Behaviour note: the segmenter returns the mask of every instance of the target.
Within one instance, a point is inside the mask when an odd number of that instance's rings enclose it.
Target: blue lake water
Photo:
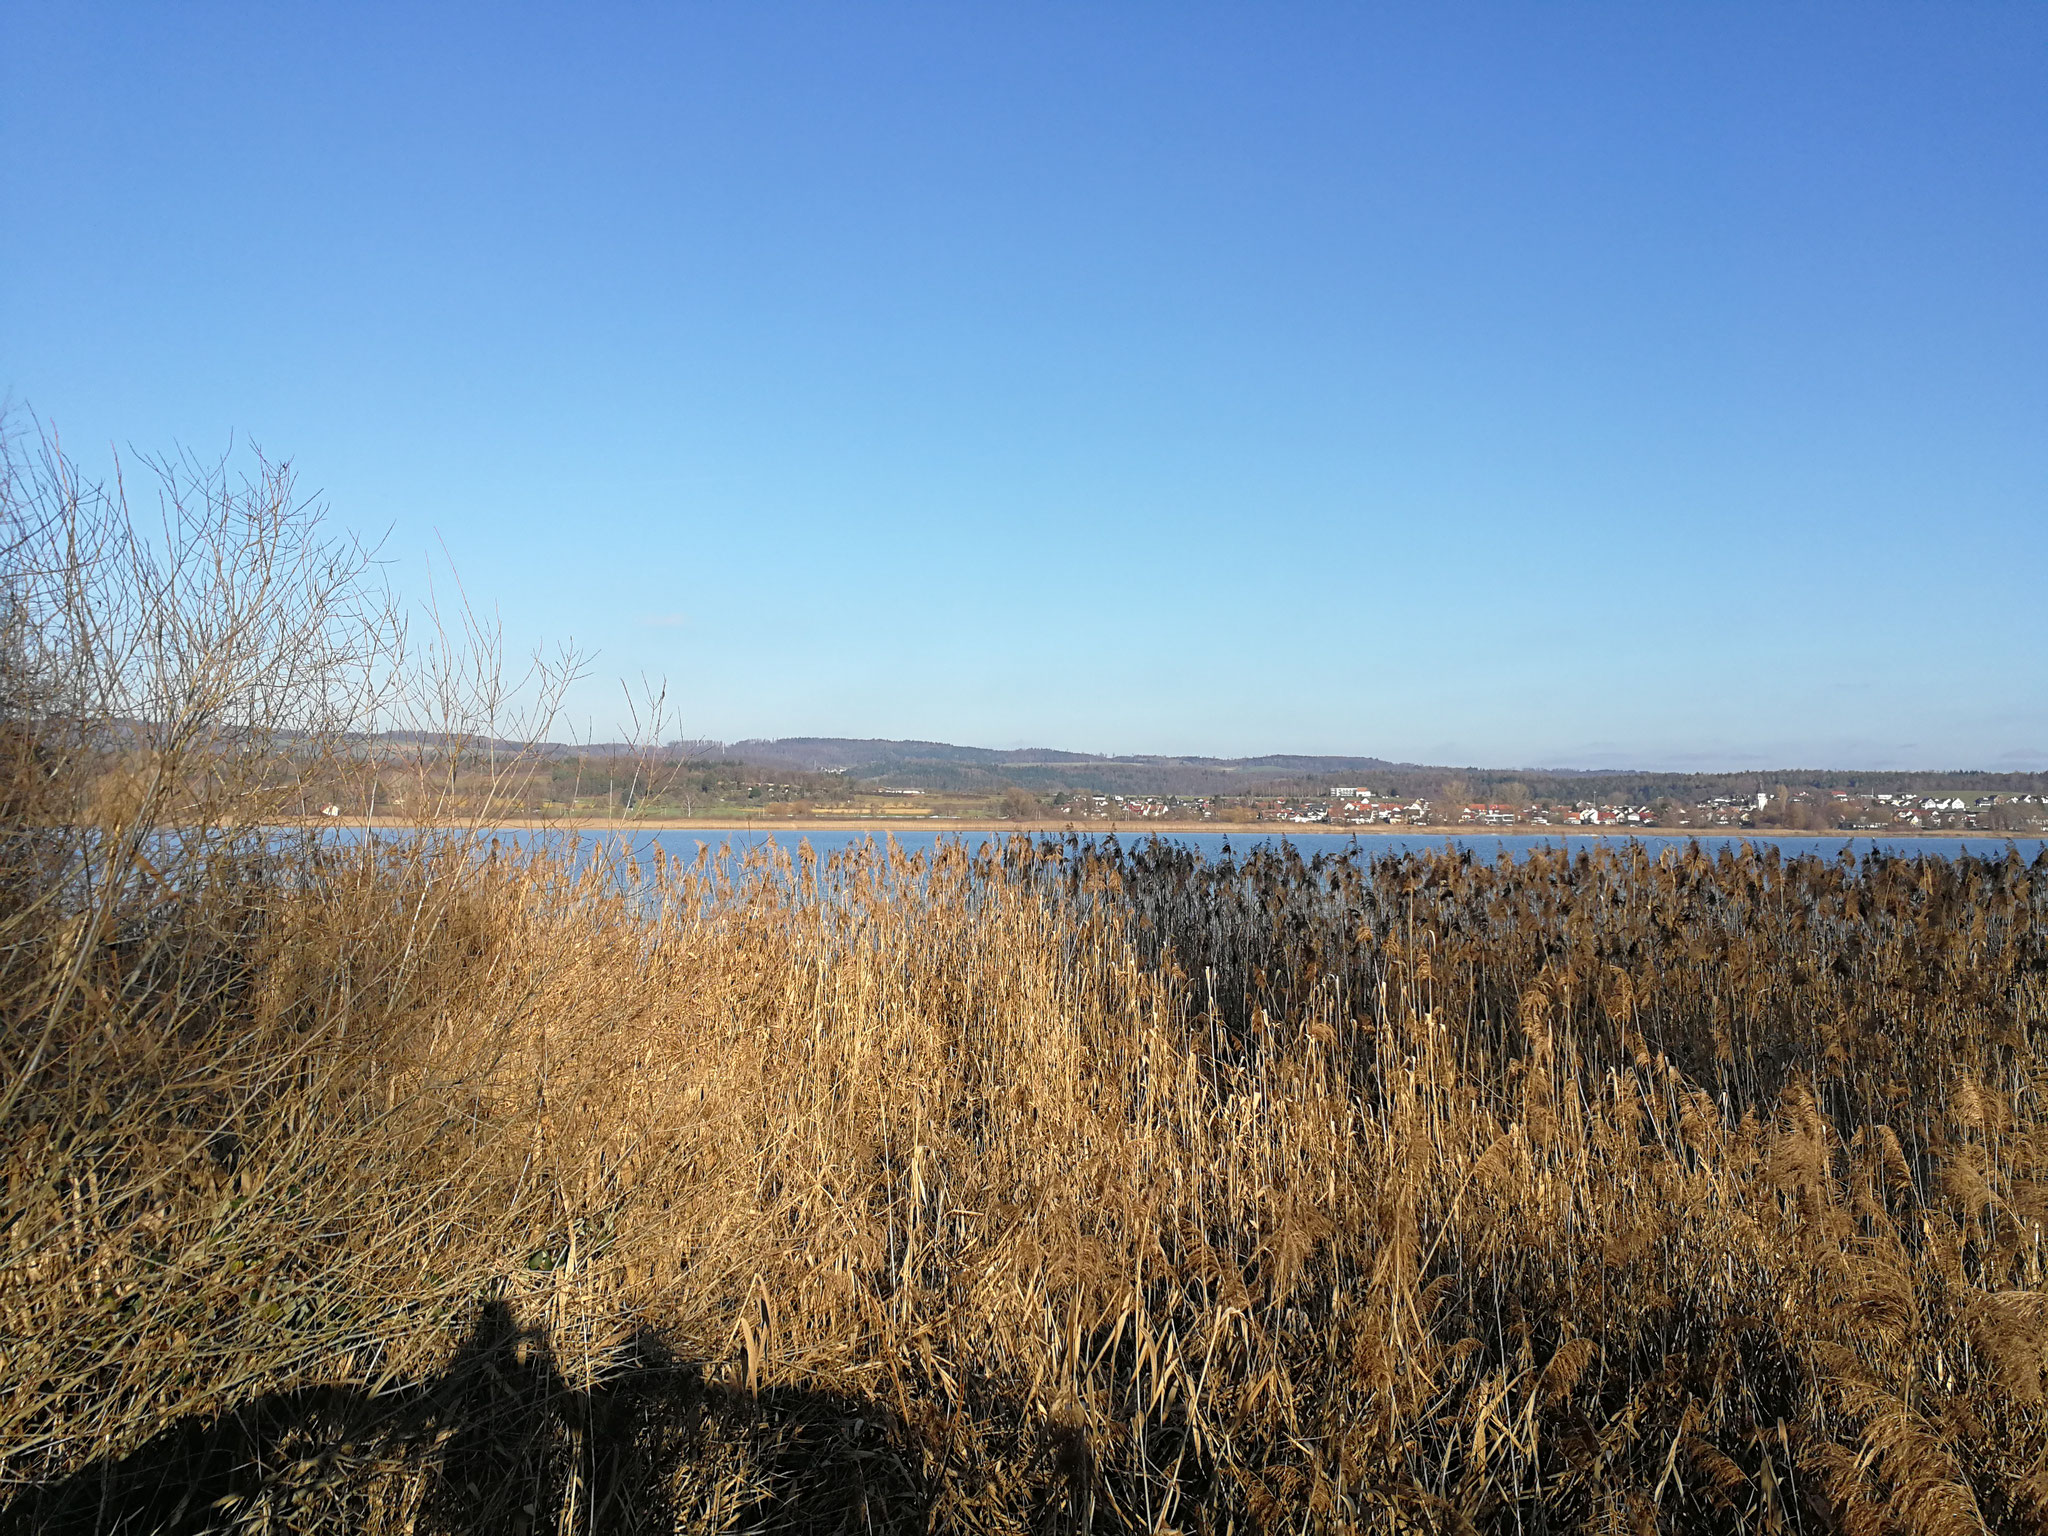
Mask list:
[[[1292,844],[1304,858],[1355,851],[1362,861],[1385,854],[1455,848],[1490,862],[1505,853],[1518,859],[1537,849],[1587,849],[1638,842],[1653,854],[1667,847],[1682,848],[1697,840],[1708,853],[1748,844],[1777,847],[1786,856],[1810,854],[1834,860],[1846,846],[1858,858],[1876,849],[1893,856],[1996,857],[2011,846],[2030,862],[2048,848],[2044,838],[1965,837],[1727,836],[1646,832],[1636,837],[1552,834],[1354,835],[1242,828],[1234,832],[1179,832],[1159,836],[1161,842],[1191,848],[1213,861],[1226,852],[1241,856],[1257,845]],[[973,847],[1008,834],[908,827],[881,832],[828,826],[804,831],[758,831],[717,828],[583,832],[576,840],[587,850],[602,842],[643,857],[657,848],[669,856],[694,861],[701,845],[719,859],[776,844],[793,853],[804,843],[821,858],[872,839],[877,845],[892,842],[906,853],[930,852],[941,840]],[[1150,833],[1123,831],[1115,838],[1126,850],[1152,841]],[[507,832],[499,836],[514,842],[557,837],[561,834]],[[1106,843],[1109,834],[1085,834]]]

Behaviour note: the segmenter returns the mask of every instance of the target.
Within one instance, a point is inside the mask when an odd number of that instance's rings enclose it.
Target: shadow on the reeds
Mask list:
[[[128,1455],[93,1462],[59,1482],[22,1492],[0,1510],[0,1531],[36,1535],[397,1530],[458,1536],[567,1530],[603,1532],[667,1531],[701,1525],[810,1531],[926,1529],[929,1499],[900,1423],[874,1404],[814,1390],[768,1388],[752,1393],[706,1381],[699,1367],[675,1360],[651,1337],[636,1339],[621,1366],[593,1391],[572,1389],[539,1338],[519,1328],[503,1302],[487,1303],[448,1369],[430,1379],[372,1393],[353,1386],[322,1385],[267,1395],[221,1417],[174,1424]]]

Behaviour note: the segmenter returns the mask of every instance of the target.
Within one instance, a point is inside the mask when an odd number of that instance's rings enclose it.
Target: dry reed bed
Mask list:
[[[268,1528],[2029,1531],[2048,1523],[2043,1220],[2048,1217],[2048,1124],[2041,1107],[2048,868],[2004,860],[1830,862],[1615,851],[1486,866],[1456,855],[1202,863],[1174,850],[1013,843],[916,859],[870,848],[830,862],[624,866],[425,839],[279,862],[222,857],[172,892],[143,892],[96,946],[55,908],[6,950],[8,1241],[0,1262],[0,1439],[16,1522],[30,1528]]]

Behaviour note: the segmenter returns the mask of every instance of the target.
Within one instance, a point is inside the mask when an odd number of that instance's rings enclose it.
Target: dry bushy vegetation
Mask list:
[[[2048,868],[2006,859],[1829,861],[1620,851],[1486,866],[1452,854],[1312,862],[1029,842],[696,866],[450,833],[320,845],[263,831],[292,784],[275,766],[347,749],[336,681],[366,655],[333,602],[315,627],[249,623],[174,655],[95,593],[75,535],[89,504],[10,499],[0,993],[7,1224],[0,1279],[0,1522],[25,1530],[944,1530],[2033,1531],[2048,1523],[2047,1119],[2042,1107]],[[125,636],[161,677],[220,676],[137,708],[132,664],[79,689],[76,656]],[[265,739],[251,686],[312,632],[332,643]],[[220,501],[201,546],[241,529],[263,572],[297,571],[242,489]],[[122,798],[103,793],[106,752],[157,765]],[[361,570],[345,561],[277,592],[333,596]]]

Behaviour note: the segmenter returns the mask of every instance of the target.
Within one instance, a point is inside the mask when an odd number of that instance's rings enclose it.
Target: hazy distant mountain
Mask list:
[[[811,771],[933,763],[988,765],[1019,763],[1081,763],[1106,760],[1088,754],[1048,749],[1005,750],[962,746],[936,742],[901,740],[797,737],[767,740],[753,739],[731,743],[726,750],[748,761],[785,762]]]
[[[1237,758],[1148,754],[1100,755],[1049,748],[993,749],[927,741],[792,736],[725,743],[707,740],[674,741],[651,751],[624,743],[535,743],[468,741],[468,753],[532,751],[543,757],[656,758],[724,762],[773,773],[842,774],[850,785],[988,793],[1013,785],[1047,795],[1060,791],[1141,795],[1315,794],[1346,785],[1401,799],[1449,796],[1485,799],[1524,793],[1544,798],[1652,802],[1666,795],[1683,797],[1727,790],[1743,794],[1778,784],[1859,791],[2048,792],[2048,773],[2011,772],[1772,769],[1745,772],[1695,773],[1617,769],[1492,768],[1405,763],[1367,756],[1274,754]],[[419,733],[393,732],[373,738],[391,748],[431,745],[439,739]]]
[[[1339,786],[1358,786],[1403,799],[1451,794],[1482,798],[1522,791],[1545,797],[1621,799],[1636,803],[1726,789],[1744,793],[1776,783],[1867,790],[1923,790],[1945,785],[1983,790],[2048,790],[2048,774],[1784,769],[1740,773],[1694,774],[1624,769],[1552,769],[1427,765],[1363,756],[1272,754],[1239,758],[1134,754],[1099,755],[1048,748],[992,749],[926,741],[816,737],[688,744],[692,754],[736,759],[766,769],[843,773],[851,781],[890,787],[989,792],[1011,784],[1047,794],[1060,790],[1131,794],[1202,794],[1315,793]]]
[[[843,771],[849,778],[893,786],[970,790],[1013,784],[1040,791],[1067,789],[1097,792],[1186,794],[1245,793],[1264,788],[1297,788],[1358,780],[1372,787],[1370,776],[1385,777],[1401,766],[1373,757],[1271,755],[1242,759],[1140,754],[1107,756],[1048,748],[992,749],[922,741],[800,737],[734,742],[724,748],[726,755],[766,767],[780,765],[811,772]]]

